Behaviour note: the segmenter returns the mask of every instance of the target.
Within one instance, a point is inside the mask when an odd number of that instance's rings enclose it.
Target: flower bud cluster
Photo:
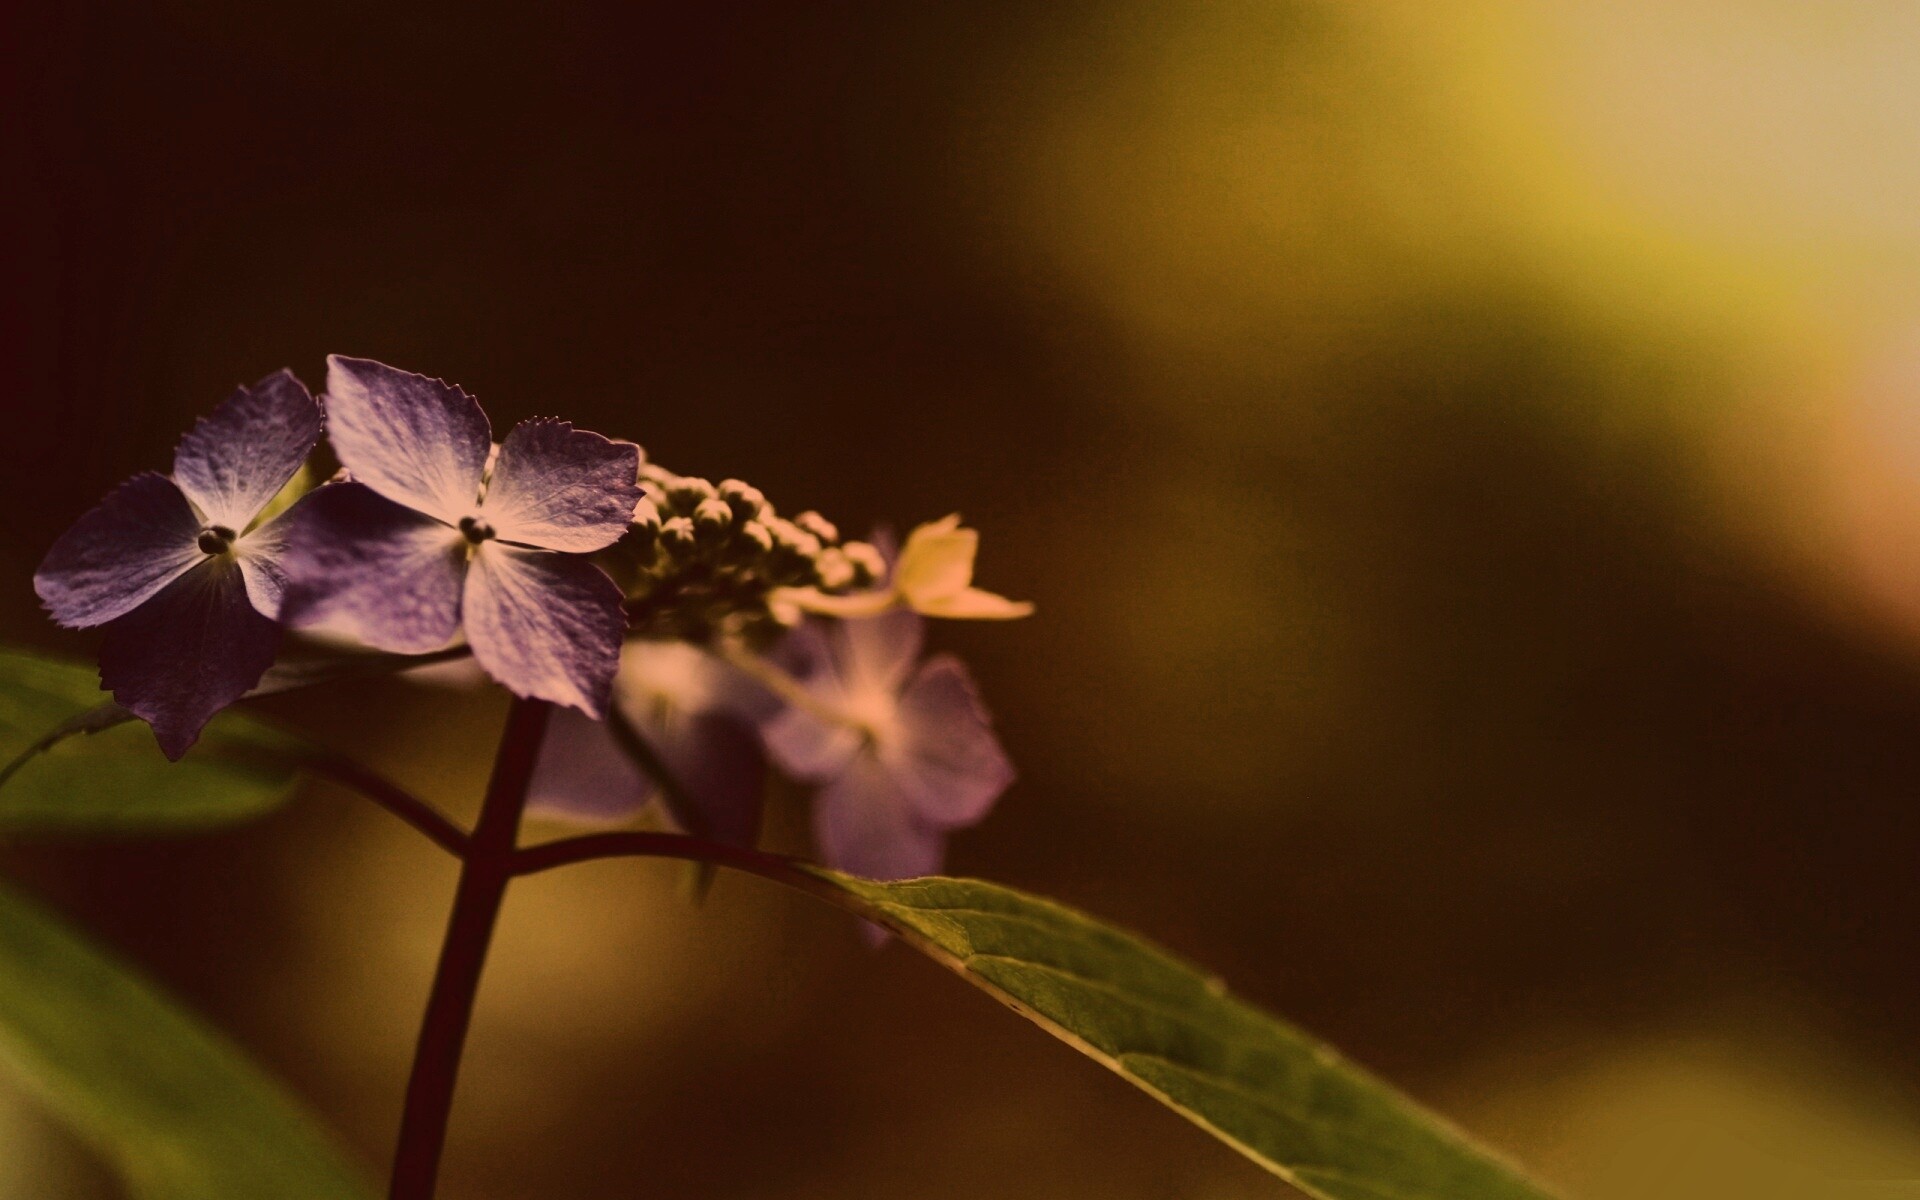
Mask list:
[[[704,641],[721,634],[757,641],[770,639],[783,628],[768,600],[775,589],[802,587],[833,594],[871,587],[885,572],[885,562],[872,544],[842,540],[834,523],[809,510],[790,518],[780,516],[758,488],[734,478],[715,484],[703,478],[679,475],[648,461],[639,467],[642,493],[628,536],[609,553],[607,566],[625,590],[633,634]]]

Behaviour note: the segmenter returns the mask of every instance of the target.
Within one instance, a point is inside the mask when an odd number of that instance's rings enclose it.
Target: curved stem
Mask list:
[[[528,789],[551,711],[547,702],[516,698],[509,713],[481,814],[465,845],[462,870],[410,1076],[389,1195],[391,1200],[432,1200],[443,1149],[461,1057],[477,991],[497,916],[517,859],[517,838]]]
[[[573,836],[524,848],[514,855],[513,875],[529,875],[585,861],[616,857],[660,857],[731,867],[773,879],[804,874],[797,859],[745,847],[679,834],[654,831],[614,831]]]
[[[384,777],[346,756],[328,752],[316,752],[301,761],[302,767],[315,776],[338,784],[371,800],[456,857],[465,857],[470,836],[451,820],[430,805]]]
[[[643,857],[675,859],[739,870],[791,888],[876,923],[885,923],[883,915],[868,901],[816,873],[805,860],[692,836],[654,831],[617,831],[574,836],[523,848],[515,853],[512,872],[516,877],[574,864],[608,858]]]

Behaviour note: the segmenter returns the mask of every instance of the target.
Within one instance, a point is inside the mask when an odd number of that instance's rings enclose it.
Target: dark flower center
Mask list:
[[[483,519],[473,516],[468,516],[461,518],[458,526],[459,530],[469,543],[478,544],[496,536],[495,531],[491,525]]]
[[[221,525],[211,525],[204,528],[198,535],[197,543],[200,550],[210,556],[224,553],[229,550],[236,539],[235,531]]]

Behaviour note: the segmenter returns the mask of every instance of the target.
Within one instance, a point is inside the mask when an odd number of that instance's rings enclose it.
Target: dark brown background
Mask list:
[[[1914,938],[1920,670],[1899,621],[1866,615],[1844,570],[1802,569],[1767,530],[1791,526],[1793,473],[1726,431],[1790,436],[1847,369],[1801,319],[1628,236],[1587,245],[1567,196],[1529,184],[1525,154],[1489,149],[1452,78],[1479,78],[1473,55],[1375,7],[1275,5],[622,5],[400,13],[388,5],[48,5],[7,18],[5,439],[0,440],[0,608],[8,641],[86,653],[38,616],[27,579],[51,538],[120,477],[165,465],[174,437],[234,385],[287,365],[317,386],[328,351],[367,355],[465,383],[497,423],[550,412],[641,443],[676,470],[750,479],[787,510],[816,506],[851,530],[962,511],[983,533],[982,583],[1040,606],[1030,622],[938,630],[978,674],[1023,777],[988,824],[957,839],[952,867],[1052,894],[1152,934],[1565,1180],[1605,1193],[1623,1157],[1673,1167],[1643,1127],[1818,1130],[1839,1127],[1860,1171],[1919,1174],[1903,1116],[1920,1081]],[[517,887],[481,1007],[448,1168],[448,1197],[1257,1196],[1274,1191],[1254,1169],[905,951],[866,954],[841,918],[738,878],[692,910],[665,864],[607,864]],[[452,872],[371,810],[318,787],[287,813],[246,831],[133,845],[14,847],[7,865],[245,1041],[328,1116],[369,1164],[383,1163]],[[369,755],[454,809],[472,806],[498,700],[393,684],[285,705],[287,719]],[[81,1149],[9,1100],[0,1197],[113,1195]]]

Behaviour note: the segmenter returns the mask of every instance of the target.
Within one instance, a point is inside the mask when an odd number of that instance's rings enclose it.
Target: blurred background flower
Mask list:
[[[1681,1179],[1734,1179],[1762,1148],[1789,1173],[1920,1177],[1914,800],[1920,785],[1920,140],[1920,11],[1905,3],[1300,0],[1070,4],[588,6],[434,14],[369,3],[265,10],[226,3],[44,6],[7,15],[3,141],[7,349],[0,608],[13,639],[80,650],[41,620],[26,580],[53,537],[116,480],[157,463],[206,398],[285,364],[316,384],[327,351],[369,355],[467,382],[500,423],[558,411],[689,472],[743,478],[853,529],[962,511],[988,542],[986,587],[1039,605],[1029,621],[933,630],[970,663],[1021,777],[987,823],[953,840],[952,867],[1056,895],[1153,934],[1589,1196],[1644,1197]],[[846,920],[732,877],[691,908],[671,866],[609,863],[516,884],[480,1008],[450,1151],[447,1196],[1207,1196],[1272,1195],[1270,1180],[911,955],[866,953]],[[247,831],[155,844],[10,847],[7,865],[133,955],[289,1076],[371,1161],[385,1160],[452,870],[349,797],[319,787],[296,809]],[[460,808],[478,794],[499,698],[389,683],[363,693],[282,700],[277,711]],[[80,1148],[0,1097],[10,1195],[110,1196]],[[789,796],[769,809],[769,838],[800,845],[805,817]]]

